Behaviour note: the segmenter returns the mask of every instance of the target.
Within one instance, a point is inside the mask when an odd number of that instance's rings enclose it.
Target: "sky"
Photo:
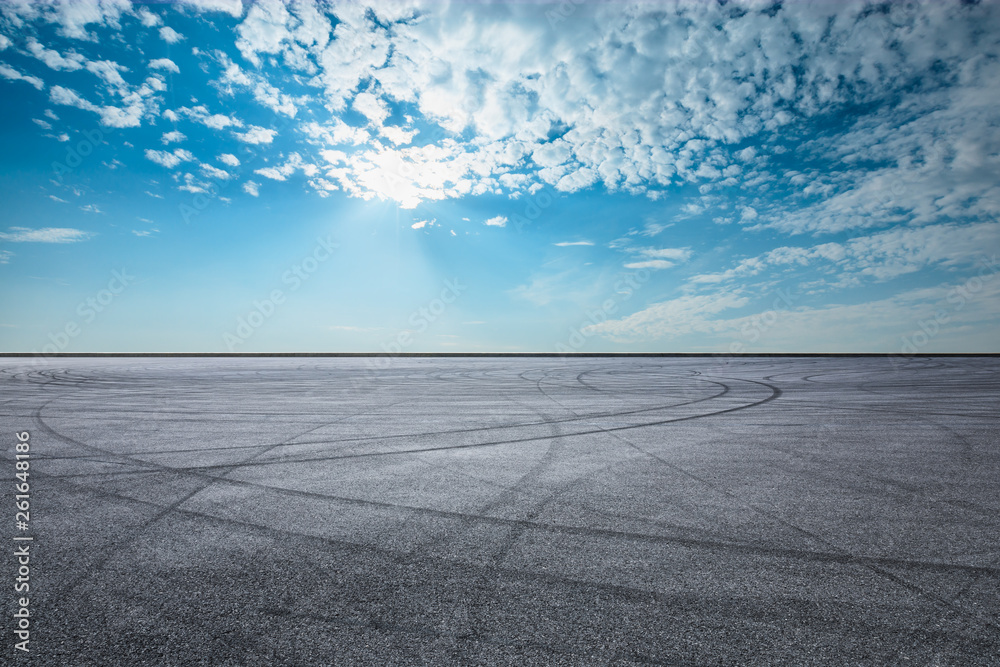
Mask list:
[[[0,0],[0,352],[734,352],[1000,352],[1000,85],[1000,2],[516,2],[353,2],[193,0],[174,2]]]

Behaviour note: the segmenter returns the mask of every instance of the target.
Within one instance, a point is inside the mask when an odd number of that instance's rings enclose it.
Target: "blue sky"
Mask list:
[[[534,352],[998,352],[1000,222],[1000,4],[799,2],[555,3],[418,2],[338,3],[207,0],[167,3],[121,1],[5,2],[0,3],[0,112],[3,212],[0,221],[0,350],[11,352],[517,351]]]

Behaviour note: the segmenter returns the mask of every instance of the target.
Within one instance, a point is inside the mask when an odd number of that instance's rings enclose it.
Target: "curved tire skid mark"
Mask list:
[[[226,477],[235,467],[221,466],[221,473],[216,475],[186,474],[203,482],[202,484],[175,501],[166,505],[154,503],[160,511],[116,540],[113,548],[109,548],[78,577],[59,591],[57,597],[70,595],[81,585],[102,571],[111,559],[127,550],[151,527],[195,496],[218,482],[224,482]],[[185,475],[184,469],[147,462],[130,456],[118,454],[71,438],[54,430],[43,420],[42,411],[52,400],[35,410],[34,418],[43,431],[55,437],[84,448],[94,450],[113,458],[124,459],[128,464],[152,466],[153,470],[143,470],[137,472],[147,474],[151,472],[170,472]],[[278,444],[260,446],[262,449],[240,463],[244,464],[264,455],[279,446]],[[363,412],[353,415],[346,415],[336,420],[312,428],[294,437],[298,437]],[[48,476],[59,480],[61,476]],[[142,502],[133,498],[133,502]]]
[[[468,449],[537,441],[547,439],[554,436],[529,436],[490,442],[384,451],[317,457],[276,459],[264,462],[249,464],[253,466],[307,463],[322,461],[342,460],[375,457],[409,455],[429,452]],[[555,436],[559,438],[567,438],[616,431],[630,430],[718,416],[755,407],[769,402],[781,395],[781,390],[775,387],[776,391],[766,398],[746,404],[711,412],[642,423],[572,432]],[[222,464],[218,465],[177,467],[170,470],[183,471],[204,471],[241,464]],[[727,379],[764,385],[758,381],[734,378]],[[310,442],[305,444],[318,444]]]
[[[554,420],[546,420],[535,422],[523,422],[485,427],[466,428],[427,432],[346,438],[334,440],[313,440],[302,442],[282,442],[277,445],[282,448],[323,444],[347,444],[402,439],[408,439],[468,433],[496,431],[502,429],[522,428],[617,417],[660,411],[708,401],[724,396],[731,390],[728,385],[708,380],[702,380],[723,387],[722,391],[716,394],[685,402],[617,412],[607,412]],[[157,454],[199,453],[259,448],[267,445],[241,445],[215,448],[189,448],[157,451]],[[85,459],[89,457],[50,457],[54,460],[65,460],[75,458]]]
[[[696,480],[708,487],[738,502],[752,511],[770,519],[823,545],[832,553],[839,552],[850,558],[866,569],[899,586],[917,594],[966,618],[977,621],[982,625],[1000,633],[1000,626],[992,619],[977,612],[958,605],[943,597],[911,582],[907,579],[888,570],[875,559],[870,558],[862,560],[819,534],[792,523],[775,514],[746,501],[735,494],[683,469],[659,456],[630,443],[635,448],[660,462],[664,465]],[[780,397],[780,389],[772,387],[778,393],[771,398]],[[764,382],[750,381],[769,386]]]

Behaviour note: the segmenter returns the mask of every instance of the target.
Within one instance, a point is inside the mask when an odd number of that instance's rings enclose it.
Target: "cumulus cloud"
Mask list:
[[[85,66],[87,70],[96,75],[111,88],[120,93],[121,93],[128,87],[124,79],[121,75],[121,71],[128,71],[123,66],[111,61],[104,60],[102,61],[88,61]]]
[[[156,27],[162,23],[160,16],[152,12],[147,7],[143,7],[138,10],[137,14],[143,26],[148,27]]]
[[[490,218],[484,221],[484,225],[490,226],[505,227],[508,221],[508,217],[499,215],[492,218]]]
[[[201,53],[219,65],[215,87],[225,95],[248,94],[269,113],[301,119],[303,106],[321,103],[329,112],[292,125],[288,138],[311,146],[281,148],[317,156],[327,163],[306,177],[320,195],[339,189],[354,197],[387,199],[411,209],[426,201],[481,195],[523,196],[545,186],[568,193],[594,187],[665,199],[679,186],[696,187],[701,195],[686,203],[680,215],[793,234],[832,234],[861,229],[988,221],[1000,215],[1000,140],[992,130],[1000,120],[994,92],[1000,61],[991,57],[1000,33],[1000,8],[993,4],[890,3],[874,11],[863,2],[758,4],[681,1],[664,5],[584,3],[565,16],[548,3],[333,4],[191,0],[193,10],[226,13],[238,18],[234,46],[253,68],[219,51]],[[87,68],[123,98],[121,104],[92,103],[67,87],[55,86],[50,99],[100,114],[102,125],[132,128],[152,112],[162,77],[132,91],[123,79],[124,69],[110,61],[88,60],[73,47],[48,48],[29,36],[25,50],[50,68],[68,72]],[[73,10],[44,3],[7,3],[1,11],[13,27],[38,18],[85,40],[96,25],[114,25],[129,3],[93,0]],[[186,116],[213,129],[229,129],[241,143],[272,144],[277,132],[195,105],[162,113],[167,120]],[[655,254],[633,247],[627,264],[659,269],[688,260],[688,256]],[[133,10],[143,24],[174,40],[182,38],[146,7]],[[795,136],[806,136],[796,153],[802,164],[779,167],[774,159]],[[810,133],[811,123],[838,119],[851,110],[846,133]],[[633,238],[658,236],[671,222],[650,220]],[[289,178],[299,167],[275,163],[260,176]],[[175,62],[162,57],[148,63],[153,72],[178,72]],[[720,278],[720,273],[703,275],[701,285]]]
[[[163,134],[161,138],[161,142],[165,144],[173,143],[177,143],[186,140],[187,136],[179,131],[172,131]]]
[[[200,12],[219,12],[226,13],[237,18],[241,17],[243,12],[243,5],[242,0],[181,0],[181,4],[191,7]]]
[[[160,27],[159,34],[162,40],[170,44],[174,44],[184,39],[184,36],[179,33],[169,26]]]
[[[122,14],[129,12],[132,3],[128,0],[80,0],[78,1],[50,2],[8,2],[0,3],[0,12],[11,25],[19,27],[27,21],[40,20],[57,25],[57,31],[61,36],[72,39],[96,41],[95,35],[87,30],[92,25],[109,27],[116,29],[120,28],[119,20]]]
[[[175,120],[179,117],[178,114],[183,115],[211,129],[218,130],[225,129],[230,127],[243,128],[243,122],[235,117],[222,114],[211,114],[205,105],[198,105],[193,107],[181,107],[175,112],[165,112],[164,117],[171,113],[174,118],[166,118],[169,120]]]
[[[172,152],[157,150],[147,149],[144,154],[147,159],[169,169],[173,169],[183,162],[193,161],[194,157],[192,153],[184,149],[177,149]]]
[[[236,167],[240,166],[241,162],[235,155],[229,154],[220,154],[216,159],[226,165],[232,167]]]
[[[284,181],[295,172],[300,170],[308,177],[314,176],[319,170],[316,166],[303,160],[299,154],[293,152],[283,164],[276,166],[257,169],[255,173],[273,180]]]
[[[206,176],[222,180],[225,180],[231,177],[229,173],[223,170],[208,164],[201,164],[199,168]]]
[[[257,126],[250,126],[246,132],[240,133],[234,132],[233,136],[241,142],[249,144],[270,144],[278,133],[276,131]]]
[[[253,181],[247,181],[243,186],[243,190],[248,194],[255,197],[259,197],[259,190],[260,184]]]
[[[462,4],[425,6],[420,21],[411,21],[414,9],[406,5],[373,8],[335,6],[336,27],[313,6],[261,1],[251,7],[239,29],[238,48],[254,65],[270,54],[311,75],[310,84],[321,89],[330,110],[353,109],[393,145],[409,144],[413,128],[384,126],[392,103],[410,104],[447,133],[468,132],[476,141],[439,153],[428,166],[449,171],[463,154],[480,154],[480,146],[495,142],[505,157],[462,175],[462,188],[420,183],[396,189],[387,186],[383,166],[410,161],[400,148],[394,156],[378,149],[332,176],[352,195],[392,198],[411,206],[415,201],[499,190],[514,193],[542,182],[567,193],[595,186],[655,196],[677,183],[702,183],[705,187],[758,185],[768,177],[758,172],[759,148],[739,146],[744,140],[772,141],[778,130],[847,105],[882,100],[919,81],[932,62],[923,45],[942,43],[941,64],[956,69],[966,56],[972,22],[996,25],[998,12],[984,5],[949,11],[926,5],[893,5],[884,12],[867,12],[861,3],[826,5],[801,3],[767,6],[681,2],[664,7],[638,6],[625,11],[615,3],[584,4],[552,24],[549,5],[489,6]],[[768,212],[748,203],[742,209],[743,223],[768,219]],[[248,74],[234,71],[232,79],[250,87]],[[990,78],[979,72],[974,83],[981,88]],[[374,84],[359,90],[362,80]]]
[[[79,96],[74,90],[68,89],[61,86],[53,86],[50,92],[50,100],[56,104],[71,106],[89,111],[100,112],[100,108]]]
[[[386,103],[370,92],[363,92],[356,95],[352,104],[352,108],[366,117],[373,125],[380,126],[389,115],[389,113]]]
[[[691,283],[711,285],[745,279],[767,271],[823,264],[837,268],[837,278],[829,283],[833,285],[859,284],[863,280],[884,281],[935,266],[949,268],[973,265],[983,258],[987,249],[1000,247],[1000,222],[985,222],[972,224],[949,223],[922,227],[901,227],[873,234],[854,237],[843,242],[830,242],[809,246],[781,246],[757,256],[741,260],[733,267],[721,272],[695,275],[691,279]]]
[[[72,71],[84,68],[85,58],[81,55],[72,51],[62,54],[52,49],[46,48],[33,37],[28,39],[27,46],[29,53],[52,69],[57,70]]]
[[[185,173],[181,176],[175,175],[174,179],[182,182],[178,187],[179,190],[195,194],[208,192],[211,185],[209,182],[199,180],[193,173]]]
[[[1000,318],[1000,280],[981,280],[972,298],[956,298],[964,292],[971,295],[969,282],[946,282],[926,288],[909,289],[891,296],[855,304],[799,305],[794,294],[786,294],[754,309],[739,297],[711,305],[706,297],[684,297],[653,305],[629,317],[586,326],[582,330],[588,335],[596,335],[622,343],[671,340],[687,335],[696,334],[700,349],[707,351],[812,352],[819,350],[835,352],[871,351],[889,353],[912,352],[912,342],[923,322],[940,315],[945,319],[922,352],[944,352],[959,349],[995,349],[993,332]],[[864,343],[858,343],[858,331],[864,331]]]
[[[168,71],[175,73],[179,73],[180,71],[179,67],[171,60],[167,58],[158,58],[160,59],[155,59],[149,62],[149,68],[151,69]]]
[[[594,246],[595,244],[589,241],[575,241],[573,242],[558,242],[553,244],[556,246],[562,247],[577,246]]]
[[[145,109],[140,105],[136,104],[131,106],[122,108],[111,106],[102,107],[99,111],[102,125],[121,128],[132,127],[137,127],[141,125],[141,118]]]
[[[294,118],[298,111],[298,106],[307,102],[309,98],[305,96],[294,97],[283,92],[273,85],[266,81],[262,75],[244,70],[223,55],[220,60],[225,69],[219,83],[226,92],[232,94],[234,88],[242,88],[250,90],[255,100],[259,103],[275,112]]]
[[[15,69],[5,64],[0,63],[0,75],[10,80],[19,80],[27,83],[39,90],[43,89],[45,84],[42,80],[34,76],[26,75]]]
[[[130,87],[119,74],[121,67],[109,61],[87,62],[87,69],[95,73],[109,85],[109,91],[120,98],[123,106],[105,105],[97,105],[86,99],[73,90],[62,86],[53,86],[50,91],[50,98],[53,103],[71,106],[99,114],[101,124],[108,127],[126,128],[140,126],[142,118],[156,113],[156,94],[160,89],[157,79],[149,79],[137,88]]]

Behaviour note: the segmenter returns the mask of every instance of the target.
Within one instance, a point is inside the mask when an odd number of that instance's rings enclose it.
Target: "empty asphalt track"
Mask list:
[[[0,359],[0,410],[5,548],[3,655],[18,663],[63,665],[466,664],[837,664],[1000,665],[1000,358],[518,358],[146,358]],[[31,654],[14,654],[14,444],[19,430],[31,433]]]

